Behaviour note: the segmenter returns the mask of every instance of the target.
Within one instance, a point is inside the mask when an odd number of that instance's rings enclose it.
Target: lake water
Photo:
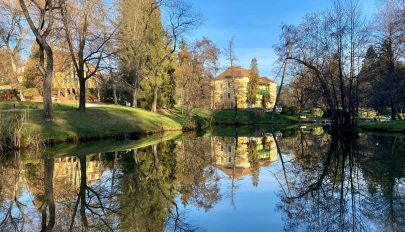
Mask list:
[[[280,131],[227,128],[202,135],[171,133],[160,136],[154,136],[135,141],[111,141],[55,146],[44,151],[9,154],[0,156],[0,231],[37,231],[49,229],[56,231],[285,231],[405,231],[405,144],[404,137],[385,135],[362,134],[356,139],[337,139],[324,132],[322,128],[315,128],[302,131]]]

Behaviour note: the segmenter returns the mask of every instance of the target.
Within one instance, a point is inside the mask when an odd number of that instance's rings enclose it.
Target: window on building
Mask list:
[[[231,87],[231,82],[228,82],[228,89],[232,88]]]
[[[229,93],[227,93],[228,97],[228,99],[231,99],[231,94]]]
[[[230,146],[228,146],[228,152],[231,152],[232,151],[232,147]]]

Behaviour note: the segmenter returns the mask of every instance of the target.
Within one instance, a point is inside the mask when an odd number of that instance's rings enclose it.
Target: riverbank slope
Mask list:
[[[359,124],[359,128],[364,131],[382,132],[399,133],[405,134],[405,121],[397,120],[396,121],[380,122],[362,122]]]
[[[5,137],[6,132],[16,131],[21,139],[21,146],[34,143],[43,142],[51,143],[82,140],[90,140],[106,138],[120,137],[132,135],[134,137],[166,131],[180,131],[184,128],[181,122],[169,117],[142,109],[111,105],[107,105],[93,106],[87,109],[85,113],[81,113],[72,105],[55,104],[53,121],[49,122],[45,122],[42,117],[42,110],[26,110],[22,109],[13,111],[0,111],[0,130]],[[21,126],[9,126],[13,124],[22,124],[20,131],[17,127]],[[24,117],[23,121],[20,117]]]
[[[0,103],[0,131],[2,132],[3,138],[0,135],[0,147],[1,141],[8,140],[9,145],[13,135],[20,138],[21,148],[30,144],[49,143],[54,143],[84,140],[93,140],[111,138],[133,137],[138,138],[145,135],[166,131],[180,131],[191,130],[199,128],[208,128],[215,125],[222,126],[232,125],[236,126],[241,125],[266,124],[293,124],[298,122],[298,119],[290,116],[280,115],[276,115],[272,119],[270,113],[266,113],[256,116],[254,112],[240,109],[236,116],[233,110],[215,110],[195,109],[190,112],[187,117],[185,112],[178,110],[162,110],[156,113],[141,109],[122,106],[103,104],[90,104],[85,113],[80,113],[74,105],[54,103],[54,119],[50,122],[45,122],[42,117],[42,103]],[[7,134],[10,138],[4,138]]]

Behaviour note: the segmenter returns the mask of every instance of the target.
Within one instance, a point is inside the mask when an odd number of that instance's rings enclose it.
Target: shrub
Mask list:
[[[262,109],[255,109],[253,113],[254,113],[254,118],[264,118],[265,114],[265,111]]]
[[[323,115],[323,111],[319,108],[313,108],[310,113],[315,116],[320,117]]]
[[[296,115],[298,114],[298,108],[294,106],[283,106],[283,109],[281,113],[285,115],[291,115],[289,116]]]
[[[27,114],[26,113],[18,114],[20,113],[15,114],[14,112],[14,114],[6,116],[2,116],[2,120],[0,122],[0,150],[20,148],[21,146],[22,130],[23,132],[24,125],[26,121]]]

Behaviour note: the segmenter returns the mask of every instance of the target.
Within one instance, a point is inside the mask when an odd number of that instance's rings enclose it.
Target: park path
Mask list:
[[[41,109],[36,109],[24,108],[22,109],[4,109],[0,110],[0,113],[15,112],[33,111],[43,110]],[[86,106],[86,108],[94,108],[101,107],[105,107],[108,105],[103,104],[87,103]]]

